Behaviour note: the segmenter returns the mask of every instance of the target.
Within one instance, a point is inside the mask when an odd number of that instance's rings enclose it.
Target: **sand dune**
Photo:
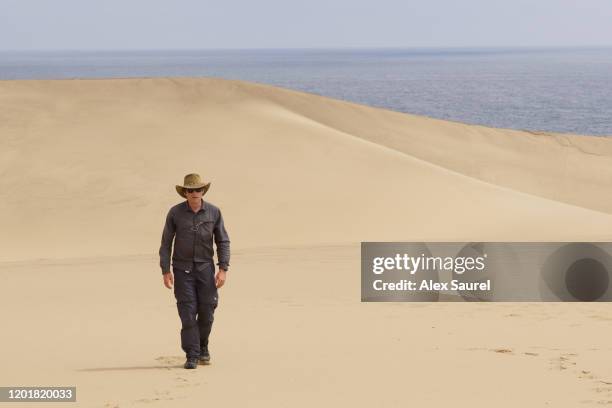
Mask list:
[[[227,406],[406,406],[406,400],[418,406],[586,406],[612,402],[612,371],[605,364],[611,354],[606,342],[610,316],[606,305],[528,304],[361,304],[359,300],[359,242],[371,240],[608,241],[612,238],[611,147],[610,139],[492,129],[401,114],[263,85],[215,79],[129,79],[119,80],[0,81],[0,209],[2,227],[0,263],[3,333],[1,385],[78,385],[79,406],[191,406],[205,402]],[[221,207],[233,245],[232,270],[223,291],[212,338],[213,365],[186,373],[178,341],[179,322],[172,293],[162,286],[156,255],[167,208],[181,200],[173,189],[186,173],[197,171],[213,182],[206,199]]]
[[[163,220],[168,207],[181,200],[172,189],[187,172],[198,171],[213,182],[208,199],[223,209],[235,248],[267,246],[357,242],[367,240],[605,240],[612,237],[612,220],[606,199],[612,149],[608,139],[546,136],[483,128],[402,115],[265,86],[211,79],[143,79],[139,80],[11,81],[0,82],[2,174],[0,188],[4,229],[1,261],[151,253],[157,245]],[[568,138],[582,149],[562,148],[558,141]]]
[[[612,144],[608,138],[535,131],[522,131],[475,126],[400,113],[353,104],[322,97],[259,86],[260,94],[286,108],[322,124],[364,139],[386,146],[449,169],[495,184],[547,198],[612,213],[612,193],[608,187],[612,181]]]

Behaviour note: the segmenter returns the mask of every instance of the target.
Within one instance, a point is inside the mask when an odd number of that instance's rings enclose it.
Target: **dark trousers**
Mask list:
[[[188,357],[199,357],[201,348],[207,347],[214,317],[214,312],[218,304],[218,294],[214,279],[215,271],[215,263],[194,263],[189,271],[184,269],[174,268],[174,292],[177,303],[178,312],[181,320],[181,347]]]

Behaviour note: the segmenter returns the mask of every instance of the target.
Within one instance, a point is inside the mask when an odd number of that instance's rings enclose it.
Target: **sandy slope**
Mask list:
[[[260,94],[284,107],[320,123],[361,138],[387,146],[446,168],[489,182],[548,198],[612,213],[612,191],[608,188],[612,180],[612,143],[606,138],[581,136],[548,132],[522,131],[475,126],[405,114],[348,103],[331,99],[260,86],[258,90]]]
[[[340,406],[431,407],[450,405],[461,407],[489,407],[546,406],[557,407],[598,406],[612,399],[609,334],[611,317],[608,304],[550,304],[508,303],[504,304],[410,303],[376,304],[359,302],[359,247],[351,246],[237,250],[233,263],[233,274],[223,290],[211,341],[213,364],[190,372],[182,368],[183,356],[178,344],[179,323],[173,296],[157,280],[154,256],[127,257],[0,266],[0,295],[4,306],[0,311],[4,326],[2,338],[0,384],[78,385],[79,405],[83,407],[193,407],[211,404],[215,406],[284,407]]]
[[[358,242],[369,240],[609,240],[612,236],[612,204],[610,193],[612,146],[610,139],[538,134],[484,128],[400,114],[261,85],[210,79],[134,79],[130,80],[0,81],[0,215],[4,233],[0,237],[3,336],[1,385],[78,384],[80,406],[177,406],[202,400],[237,406],[304,406],[341,404],[357,406],[405,406],[406,400],[425,407],[451,403],[462,406],[545,406],[571,406],[612,401],[612,373],[604,363],[611,354],[606,342],[610,316],[604,305],[520,304],[360,304]],[[213,365],[190,372],[182,371],[174,297],[162,285],[155,255],[166,210],[180,199],[172,189],[190,171],[198,171],[214,182],[206,198],[222,208],[234,250],[230,280],[223,292],[213,336]]]
[[[551,152],[539,155],[539,169],[532,168],[534,136],[487,129],[442,122],[438,130],[431,119],[406,117],[387,121],[388,112],[337,102],[318,105],[325,122],[309,119],[321,98],[312,96],[309,106],[305,106],[306,95],[278,90],[279,98],[272,99],[273,88],[222,80],[145,79],[141,80],[37,81],[0,82],[0,124],[2,164],[0,182],[2,224],[7,232],[0,239],[2,261],[14,260],[150,253],[158,244],[161,225],[167,208],[181,199],[172,190],[187,172],[198,171],[214,182],[207,198],[224,209],[234,247],[246,247],[381,240],[462,239],[541,240],[606,239],[612,236],[612,216],[588,210],[605,201],[612,149],[608,139],[587,138],[603,157],[584,154],[577,169],[556,177],[554,173],[564,155]],[[396,150],[377,143],[382,123],[395,129],[397,138],[404,133],[404,145]],[[550,189],[563,190],[575,185],[587,202],[578,207],[564,204]],[[492,139],[480,138],[481,151],[489,152],[486,163],[472,158],[477,140],[448,142],[451,136],[461,140],[488,131]],[[435,161],[421,158],[422,140],[431,140],[429,149],[439,153]],[[482,182],[471,176],[474,172],[500,178],[500,184]],[[361,137],[342,130],[347,116]],[[495,167],[513,155],[512,169]],[[601,161],[609,164],[605,171],[588,166]],[[592,183],[583,183],[581,173],[589,170]],[[421,140],[411,152],[410,140]],[[281,104],[292,95],[297,102]],[[460,156],[467,164],[452,162]],[[519,190],[540,196],[520,195]]]

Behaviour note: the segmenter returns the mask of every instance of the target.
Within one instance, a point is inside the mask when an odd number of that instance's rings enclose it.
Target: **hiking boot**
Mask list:
[[[209,364],[210,362],[210,355],[208,349],[208,347],[203,347],[201,350],[199,358],[199,362],[202,364]]]
[[[191,358],[187,358],[186,363],[185,361],[184,368],[187,369],[193,369],[197,368],[198,360],[198,359],[194,357],[189,357]]]

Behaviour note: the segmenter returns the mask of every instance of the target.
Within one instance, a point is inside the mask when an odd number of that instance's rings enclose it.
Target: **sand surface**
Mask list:
[[[407,406],[528,406],[577,407],[612,403],[612,348],[608,341],[612,316],[607,304],[556,304],[360,303],[359,241],[521,241],[612,241],[612,139],[494,129],[396,113],[268,86],[215,79],[128,79],[122,80],[0,81],[0,241],[1,317],[3,322],[0,385],[77,385],[78,407],[187,406],[210,403],[220,406]],[[232,243],[232,264],[226,287],[222,288],[211,340],[212,365],[184,371],[178,333],[180,324],[172,292],[163,287],[156,254],[167,209],[182,200],[173,190],[184,174],[195,171],[213,182],[205,198],[221,208]]]

